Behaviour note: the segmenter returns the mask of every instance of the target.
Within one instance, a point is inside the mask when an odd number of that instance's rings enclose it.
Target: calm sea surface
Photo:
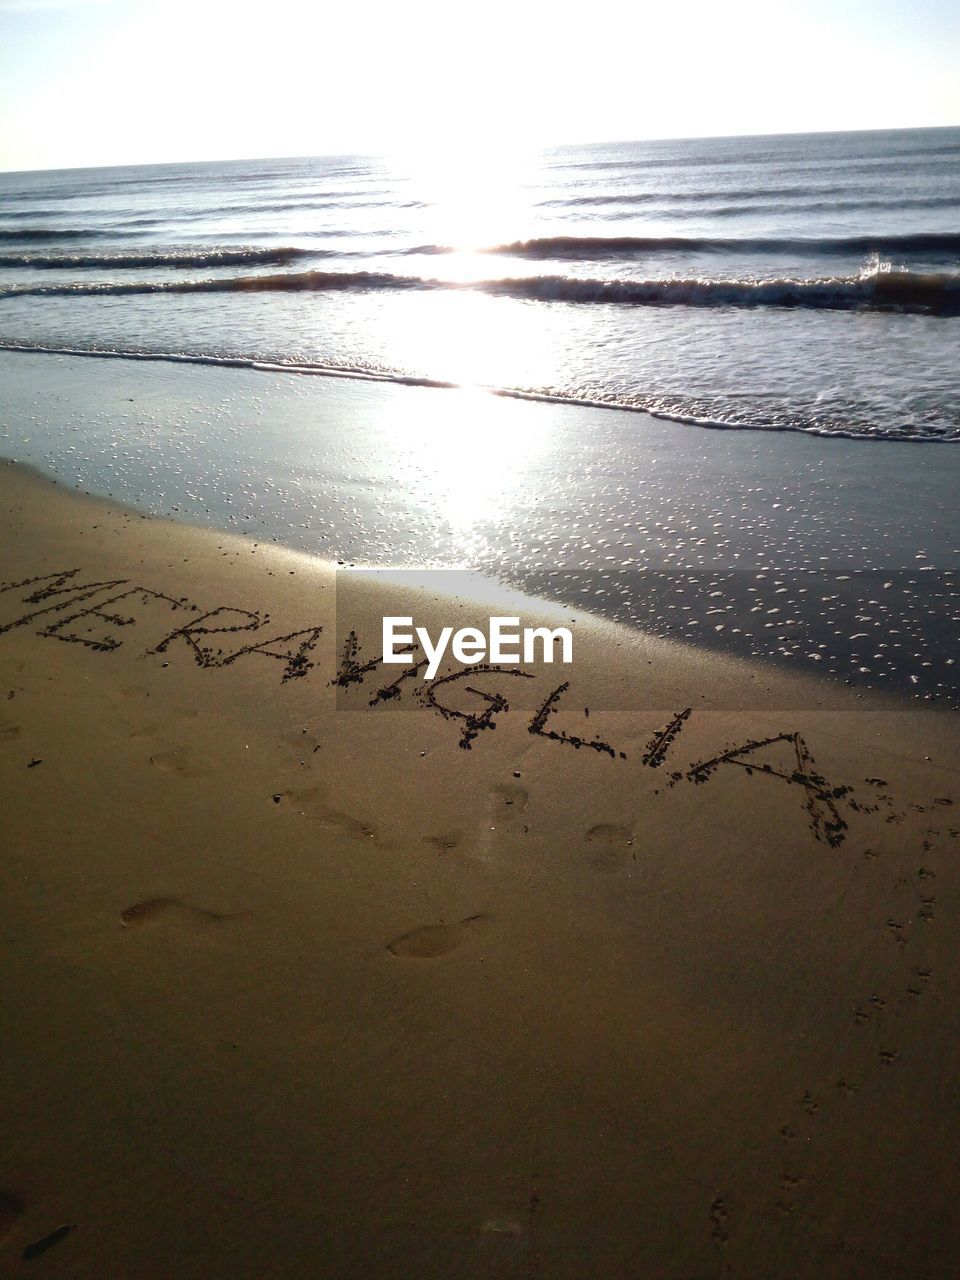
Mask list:
[[[453,155],[420,161],[350,156],[0,175],[0,344],[284,364],[315,372],[349,371],[417,381],[449,382],[645,410],[696,426],[792,431],[870,439],[960,441],[960,128],[913,131],[609,144],[552,149],[532,156]]]

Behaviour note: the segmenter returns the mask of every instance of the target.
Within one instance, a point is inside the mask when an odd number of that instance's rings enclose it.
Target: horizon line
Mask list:
[[[855,134],[907,133],[959,129],[959,122],[933,125],[914,125],[844,129],[780,130],[763,132],[677,135],[597,139],[578,142],[545,141],[525,145],[522,149],[533,153],[563,148],[617,146],[640,143],[687,142],[797,137],[836,136]],[[284,160],[329,160],[361,157],[378,158],[407,154],[402,148],[392,146],[384,149],[334,151],[330,152],[205,157],[196,159],[83,164],[79,165],[46,165],[35,168],[0,169],[0,175],[20,175],[37,173],[78,172],[85,170],[172,167],[194,165],[262,162]]]

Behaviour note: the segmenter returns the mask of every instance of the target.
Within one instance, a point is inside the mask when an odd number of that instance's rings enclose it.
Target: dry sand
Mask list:
[[[442,715],[412,678],[378,699],[397,669],[335,684],[350,627],[361,643],[360,664],[378,655],[378,617],[396,603],[387,590],[352,598],[357,617],[334,616],[334,569],[299,555],[137,515],[5,466],[0,471],[0,581],[0,625],[0,1035],[0,1274],[60,1277],[636,1277],[701,1278],[955,1277],[960,1269],[959,1073],[960,747],[954,720],[923,707],[865,706],[852,697],[580,619],[574,671],[523,680],[492,672],[441,686]],[[570,686],[537,715],[562,679]]]

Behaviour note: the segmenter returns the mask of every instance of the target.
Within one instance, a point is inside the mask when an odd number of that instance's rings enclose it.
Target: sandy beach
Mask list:
[[[279,546],[164,521],[76,493],[7,463],[0,470],[0,765],[2,772],[0,1274],[63,1277],[410,1277],[954,1277],[960,1248],[957,1069],[960,753],[954,720],[927,705],[859,700],[854,693],[576,615],[577,657],[570,674],[477,672],[428,696],[420,681],[379,665],[378,618],[398,603],[390,587],[355,587],[338,605],[335,567]],[[423,616],[440,618],[450,603],[423,599]]]

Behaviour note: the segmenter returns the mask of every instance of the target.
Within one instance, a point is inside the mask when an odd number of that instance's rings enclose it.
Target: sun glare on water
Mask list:
[[[411,193],[424,202],[423,217],[430,243],[457,251],[458,267],[464,278],[473,278],[467,267],[476,251],[498,245],[516,234],[517,227],[529,224],[531,213],[531,176],[536,156],[490,137],[460,139],[453,132],[449,137],[418,149],[401,151],[391,158],[398,171],[406,177]],[[454,266],[448,254],[444,263],[445,275]]]
[[[407,420],[398,410],[404,401],[396,400],[384,406],[383,432],[385,448],[398,450],[398,465],[414,477],[424,508],[435,513],[464,563],[486,543],[484,527],[515,508],[527,482],[528,472],[550,447],[551,431],[547,415],[526,421],[520,432],[513,409],[529,407],[504,401],[479,388],[466,388],[429,397],[409,397],[410,415]]]

